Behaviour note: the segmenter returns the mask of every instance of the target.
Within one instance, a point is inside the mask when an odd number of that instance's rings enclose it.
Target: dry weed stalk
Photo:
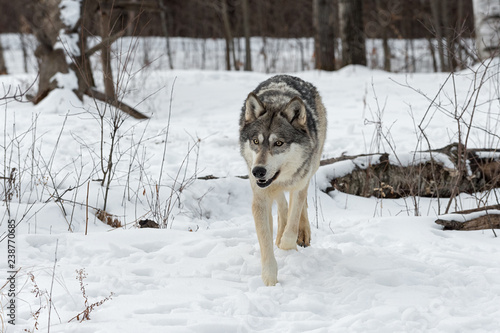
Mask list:
[[[32,330],[26,329],[22,330],[25,332],[33,332],[38,331],[39,327],[39,318],[42,311],[42,310],[46,308],[48,306],[42,304],[41,298],[46,296],[47,292],[46,291],[42,291],[38,285],[32,272],[29,272],[28,275],[31,282],[33,286],[31,290],[31,292],[34,296],[35,298],[39,298],[40,300],[39,306],[37,310],[31,313],[32,318],[34,319],[34,323],[33,328]]]
[[[91,320],[90,315],[92,311],[96,308],[100,306],[107,301],[112,299],[113,294],[111,291],[110,295],[99,301],[94,303],[90,303],[87,295],[85,286],[84,281],[87,276],[85,269],[76,270],[77,276],[77,280],[79,281],[80,287],[81,292],[84,299],[84,303],[85,309],[67,322],[70,322],[76,319],[77,321],[82,322],[86,320]]]

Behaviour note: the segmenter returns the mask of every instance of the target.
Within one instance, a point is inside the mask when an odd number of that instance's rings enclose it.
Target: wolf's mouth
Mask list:
[[[263,179],[257,179],[257,182],[256,182],[259,187],[264,188],[270,185],[278,176],[280,172],[281,171],[277,171],[273,177],[267,180]]]

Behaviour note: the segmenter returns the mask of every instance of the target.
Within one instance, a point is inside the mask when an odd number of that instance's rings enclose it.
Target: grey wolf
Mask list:
[[[278,223],[276,244],[280,249],[287,250],[297,249],[297,244],[306,247],[310,245],[311,234],[307,211],[307,192],[310,180],[318,169],[326,135],[327,120],[325,107],[317,90],[312,84],[296,77],[285,75],[277,75],[259,84],[255,90],[250,92],[243,105],[239,121],[240,136],[239,140],[241,153],[248,166],[249,178],[253,194],[252,211],[261,252],[262,278],[266,286],[276,285],[278,268],[273,249],[273,233],[272,204],[276,200],[278,209]],[[288,204],[284,194],[285,191],[289,192],[290,204]]]

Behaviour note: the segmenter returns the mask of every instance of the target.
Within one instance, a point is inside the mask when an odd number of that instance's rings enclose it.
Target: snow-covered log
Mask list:
[[[493,206],[483,207],[478,209],[466,210],[439,216],[435,223],[442,225],[444,230],[471,230],[494,229],[500,229],[500,205],[495,205]]]
[[[449,197],[461,193],[474,193],[500,187],[500,153],[492,149],[468,149],[459,155],[458,144],[452,144],[441,149],[394,155],[389,153],[346,156],[322,161],[319,173],[328,180],[328,185],[323,190],[327,192],[334,190],[365,197],[374,196],[388,198],[396,198],[408,196],[439,197]]]
[[[500,0],[473,0],[474,16],[475,24],[476,44],[480,59],[485,59],[490,57],[499,55],[500,47]]]

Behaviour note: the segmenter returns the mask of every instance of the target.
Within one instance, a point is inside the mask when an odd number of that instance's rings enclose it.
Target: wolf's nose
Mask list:
[[[265,177],[267,171],[266,170],[264,167],[255,167],[254,169],[253,167],[252,173],[257,179],[261,179]]]

